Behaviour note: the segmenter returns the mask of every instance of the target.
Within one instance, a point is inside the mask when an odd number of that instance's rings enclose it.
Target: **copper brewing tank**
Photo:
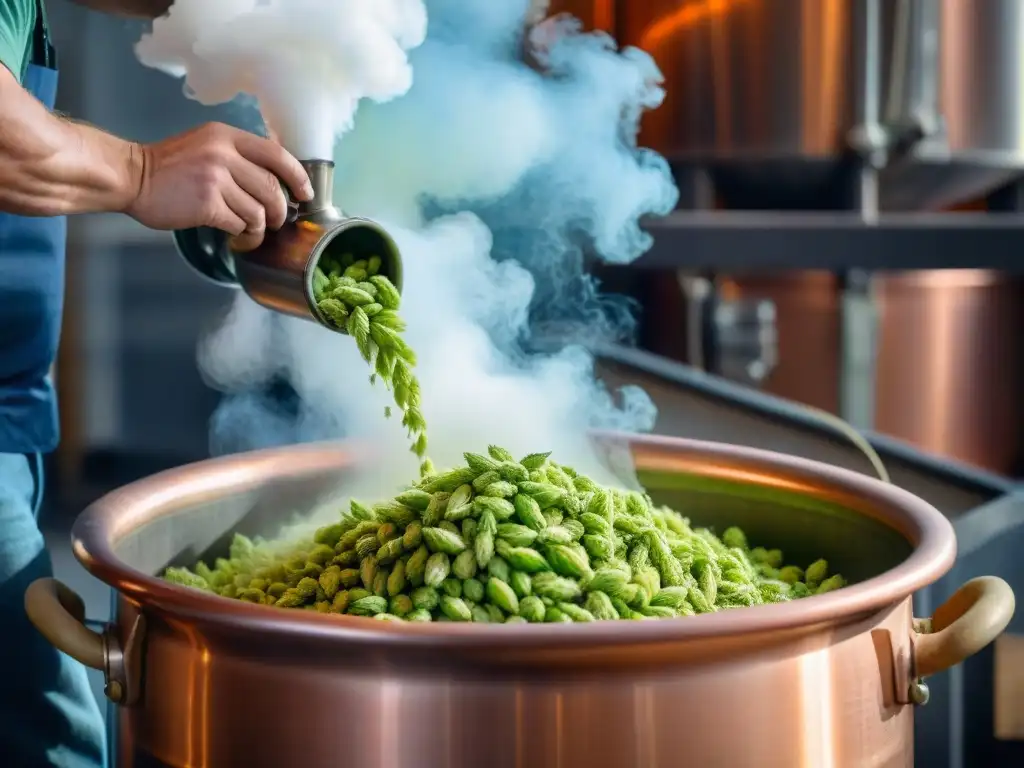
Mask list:
[[[879,325],[874,429],[913,444],[926,451],[1007,475],[1013,474],[1020,461],[1019,431],[1023,416],[1019,391],[1024,369],[1024,348],[1019,341],[1024,312],[1021,307],[1022,283],[1018,278],[987,270],[942,270],[884,274],[877,278]],[[779,352],[777,366],[763,384],[764,391],[837,413],[840,370],[840,294],[836,278],[825,272],[798,272],[771,276],[720,276],[718,282],[728,296],[771,300],[776,310]],[[653,312],[672,311],[670,300]]]
[[[933,507],[900,489],[842,469],[765,451],[667,438],[600,435],[596,444],[630,451],[640,479],[655,499],[687,512],[695,524],[742,525],[752,540],[781,545],[796,562],[823,555],[854,582],[845,589],[799,601],[673,620],[514,626],[390,623],[249,604],[181,588],[154,577],[167,565],[225,546],[227,531],[263,532],[288,511],[310,508],[353,478],[360,447],[343,444],[306,445],[204,461],[136,482],[97,501],[78,518],[72,533],[74,554],[92,575],[113,587],[118,595],[115,619],[101,636],[83,627],[80,599],[51,578],[35,582],[25,597],[30,618],[57,648],[104,672],[118,711],[117,765],[216,768],[239,766],[334,768],[340,764],[369,768],[598,768],[699,766],[703,768],[791,768],[798,766],[911,768],[914,709],[928,700],[924,679],[964,660],[1000,635],[1012,616],[1015,598],[1003,580],[985,577],[968,583],[928,621],[911,614],[911,593],[939,579],[954,562],[953,526]]]
[[[694,163],[710,171],[720,192],[735,200],[729,206],[768,207],[783,197],[811,207],[838,195],[845,184],[849,152],[863,153],[881,168],[879,203],[886,209],[942,208],[984,195],[1024,172],[1024,89],[1020,88],[1024,54],[1018,43],[1024,6],[1016,0],[600,0],[544,0],[551,13],[568,12],[581,18],[587,26],[611,32],[622,45],[638,46],[652,55],[665,77],[666,99],[661,107],[645,116],[640,142],[676,162]]]
[[[851,118],[851,2],[842,0],[552,0],[549,11],[572,13],[588,27],[613,33],[621,43],[641,46],[654,56],[666,78],[666,104],[646,116],[641,141],[675,160],[698,158],[732,170],[773,162],[769,187],[801,182],[814,198],[816,183],[828,177]],[[987,270],[941,270],[878,275],[879,329],[874,428],[931,452],[1003,474],[1015,474],[1021,460],[1018,436],[1024,417],[1019,391],[1024,372],[1020,279]],[[1020,48],[1014,37],[1024,6],[1016,0],[911,0],[940,12],[938,85],[952,152],[942,162],[922,161],[890,169],[882,179],[883,196],[930,205],[962,201],[1003,181],[1024,155],[1019,125],[1024,119],[1024,104],[1018,84]],[[718,286],[731,298],[773,302],[778,330],[778,361],[761,388],[770,393],[839,413],[841,302],[836,276],[824,271],[718,276]],[[688,362],[677,332],[687,307],[672,277],[660,278],[645,309],[652,321],[651,350]],[[771,78],[770,87],[752,87],[760,78]],[[885,3],[890,15],[899,2]],[[788,51],[781,43],[788,29]]]

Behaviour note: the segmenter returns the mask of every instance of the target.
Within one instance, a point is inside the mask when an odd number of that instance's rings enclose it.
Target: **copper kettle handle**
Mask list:
[[[95,632],[86,627],[84,600],[73,590],[55,578],[40,578],[30,584],[26,591],[24,600],[26,612],[31,623],[55,648],[86,666],[104,672],[105,694],[115,704],[130,705],[139,701],[141,674],[141,649],[146,623],[142,614],[136,616],[123,645],[119,640],[113,626],[107,626],[104,632]]]
[[[915,633],[913,649],[914,676],[920,679],[936,674],[959,664],[991,643],[1005,630],[1014,614],[1015,598],[1011,587],[1002,579],[986,575],[967,582],[936,610],[930,619],[914,619]]]
[[[85,607],[82,598],[68,586],[53,578],[40,578],[30,584],[25,593],[24,602],[29,620],[42,635],[56,648],[87,667],[101,671],[105,669],[106,659],[105,639],[102,635],[85,627]]]

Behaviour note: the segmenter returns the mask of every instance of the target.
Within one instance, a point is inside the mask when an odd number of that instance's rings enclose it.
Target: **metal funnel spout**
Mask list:
[[[392,237],[380,224],[368,219],[347,216],[333,204],[334,163],[326,160],[303,161],[315,193],[311,200],[293,205],[294,213],[278,232],[269,232],[260,247],[253,251],[242,253],[231,250],[228,233],[204,227],[174,232],[175,245],[186,261],[205,278],[230,287],[240,287],[256,302],[269,309],[316,322],[337,331],[318,313],[312,290],[314,270],[322,257],[352,254],[357,259],[379,256],[382,263],[380,273],[388,277],[401,292],[403,275],[401,255]]]

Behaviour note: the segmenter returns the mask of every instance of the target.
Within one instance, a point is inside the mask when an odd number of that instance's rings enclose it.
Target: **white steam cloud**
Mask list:
[[[325,159],[331,156],[336,138],[351,127],[360,100],[367,98],[383,103],[408,91],[413,79],[406,52],[422,43],[426,33],[426,11],[421,0],[176,0],[168,15],[154,21],[152,31],[135,46],[140,62],[185,79],[188,95],[206,105],[225,103],[242,94],[254,96],[269,127],[275,131],[285,147],[301,159]]]
[[[660,73],[646,53],[618,49],[607,35],[582,33],[571,18],[549,20],[523,40],[531,0],[426,0],[430,34],[408,57],[415,79],[406,95],[361,103],[351,128],[336,146],[336,201],[346,212],[375,218],[393,231],[406,263],[404,306],[409,342],[417,352],[432,457],[440,467],[459,461],[462,452],[497,443],[517,453],[554,450],[558,460],[601,474],[585,434],[590,427],[645,431],[653,426],[655,409],[647,395],[633,387],[612,394],[594,379],[593,357],[580,346],[536,353],[538,323],[572,333],[574,342],[630,338],[634,328],[631,305],[600,294],[584,268],[584,253],[621,264],[639,257],[650,245],[638,222],[641,215],[669,213],[678,198],[665,160],[635,146],[640,114],[661,102]],[[212,446],[215,453],[342,436],[363,438],[393,453],[390,481],[411,478],[417,466],[398,421],[382,415],[390,395],[368,382],[368,371],[351,340],[310,323],[273,315],[239,295],[225,324],[202,345],[199,362],[210,383],[228,395],[213,421]],[[213,69],[189,68],[190,83],[223,78],[235,70],[227,54],[206,59]],[[332,0],[264,4],[262,12],[283,14],[282,6],[319,8],[364,7]],[[260,35],[242,57],[249,64],[277,54],[271,38]],[[202,20],[204,11],[218,24],[224,13],[217,2],[179,2]],[[310,122],[318,116],[298,90],[288,108]],[[421,12],[412,4],[393,3],[411,16],[391,28],[411,28]],[[353,82],[376,83],[374,55]],[[338,88],[337,101],[350,104],[354,90]],[[347,46],[350,32],[340,30],[334,46]],[[318,42],[329,38],[330,27],[315,29]],[[242,34],[232,37],[233,52],[244,48]],[[315,24],[303,23],[303,34],[314,34]]]

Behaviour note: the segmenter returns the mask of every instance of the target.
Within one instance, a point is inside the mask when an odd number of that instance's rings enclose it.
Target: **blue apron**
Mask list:
[[[11,661],[0,680],[0,764],[30,768],[99,768],[105,761],[103,722],[84,667],[53,648],[28,622],[23,603],[27,585],[39,577],[52,576],[52,565],[36,520],[42,495],[41,454],[56,447],[58,432],[55,397],[48,373],[57,350],[63,295],[66,224],[64,218],[30,218],[0,213],[0,624],[3,628],[2,645]],[[33,41],[33,55],[22,82],[25,88],[52,110],[57,88],[56,62],[40,1]]]
[[[56,400],[49,372],[55,358],[59,337],[63,299],[66,222],[65,218],[22,217],[0,212],[0,453],[45,453],[54,450],[59,438]],[[23,79],[23,86],[49,108],[53,109],[57,88],[56,58],[49,40],[40,1],[32,58]]]

